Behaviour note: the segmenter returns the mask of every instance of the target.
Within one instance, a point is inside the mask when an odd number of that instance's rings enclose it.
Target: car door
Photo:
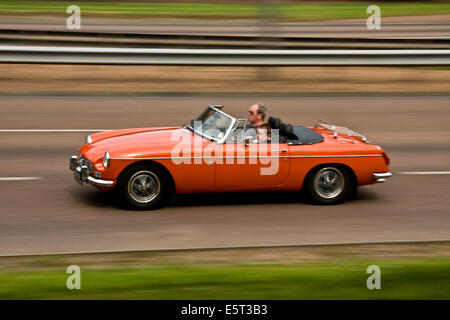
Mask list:
[[[218,191],[230,189],[243,190],[247,189],[264,187],[271,188],[284,183],[288,178],[290,167],[289,148],[287,143],[281,143],[261,144],[249,142],[251,143],[227,143],[222,145],[222,148],[218,148],[216,155],[216,159],[215,190]]]

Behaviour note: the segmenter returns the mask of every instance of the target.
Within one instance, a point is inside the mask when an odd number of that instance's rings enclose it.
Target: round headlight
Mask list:
[[[103,165],[105,168],[109,167],[110,163],[110,157],[109,152],[105,152],[103,159]]]
[[[88,135],[85,139],[86,143],[89,143],[87,144],[92,143],[92,139],[90,135]]]

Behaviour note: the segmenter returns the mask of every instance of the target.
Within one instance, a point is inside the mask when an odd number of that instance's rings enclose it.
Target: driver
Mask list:
[[[264,123],[264,121],[267,111],[267,107],[261,104],[255,104],[251,106],[250,107],[248,111],[248,121],[247,125],[245,129],[245,136],[247,137],[251,137],[256,138],[257,134],[256,133],[256,129]]]

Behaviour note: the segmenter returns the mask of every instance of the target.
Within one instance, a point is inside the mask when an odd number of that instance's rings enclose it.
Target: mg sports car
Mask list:
[[[273,115],[268,120],[271,130],[271,140],[261,144],[247,129],[247,120],[235,118],[223,111],[223,106],[211,105],[195,120],[181,126],[171,127],[137,128],[101,132],[87,136],[85,144],[80,147],[78,153],[70,158],[70,167],[77,182],[91,185],[102,190],[114,190],[127,206],[136,209],[153,209],[159,207],[175,194],[209,193],[216,192],[279,191],[303,191],[315,202],[321,204],[336,204],[353,195],[359,186],[382,182],[391,176],[389,169],[390,159],[380,146],[370,144],[363,135],[342,126],[336,126],[325,121],[318,121],[314,127],[294,126]]]

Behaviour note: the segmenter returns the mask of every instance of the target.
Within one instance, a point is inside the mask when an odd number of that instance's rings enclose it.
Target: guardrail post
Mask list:
[[[277,0],[262,0],[260,7],[260,30],[261,36],[259,42],[259,49],[280,49],[282,46],[281,40],[280,23],[282,19],[282,2]],[[257,71],[256,78],[258,81],[265,80],[275,80],[279,78],[277,67],[260,67]]]

